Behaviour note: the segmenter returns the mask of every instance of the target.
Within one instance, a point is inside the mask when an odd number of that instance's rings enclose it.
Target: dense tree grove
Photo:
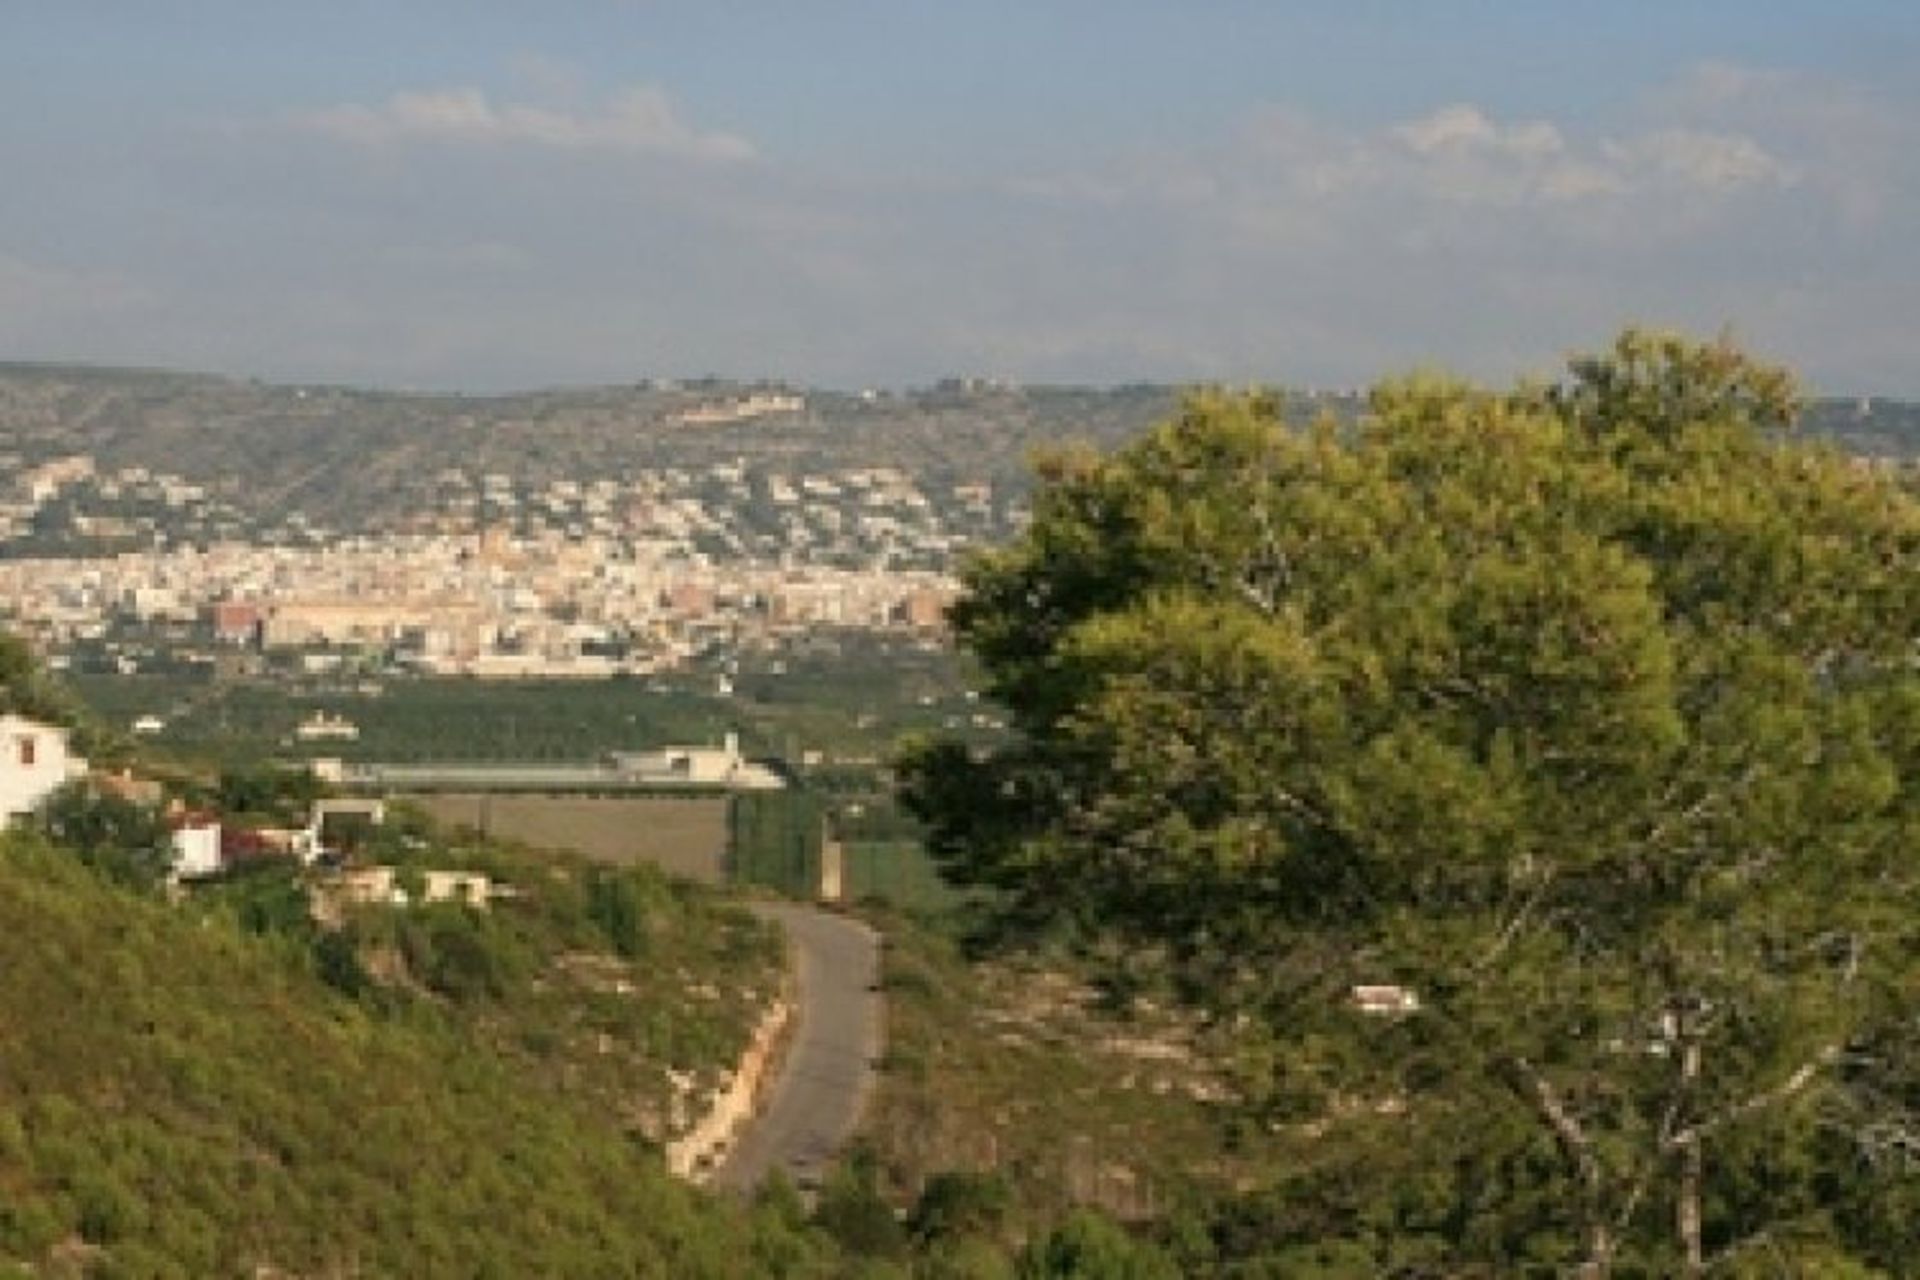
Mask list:
[[[1008,890],[1013,918],[1108,942],[1117,964],[1164,974],[1239,1032],[1273,1140],[1295,1144],[1296,1168],[1213,1229],[1231,1251],[1285,1261],[1278,1274],[1521,1272],[1584,1275],[1916,1272],[1915,996],[1920,993],[1920,671],[1920,505],[1885,475],[1794,439],[1791,379],[1723,345],[1631,332],[1554,383],[1494,392],[1431,376],[1383,384],[1358,424],[1288,423],[1264,395],[1200,394],[1173,419],[1113,456],[1071,451],[1046,462],[1030,530],[972,565],[953,621],[1018,730],[1001,750],[923,743],[906,760],[906,793],[955,873]]]

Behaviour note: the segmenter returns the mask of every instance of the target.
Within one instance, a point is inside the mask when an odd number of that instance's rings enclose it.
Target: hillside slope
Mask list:
[[[438,473],[447,468],[506,475],[529,482],[618,476],[661,467],[700,468],[741,458],[798,471],[891,466],[925,478],[994,479],[1024,487],[1029,448],[1068,436],[1116,444],[1172,408],[1174,388],[1024,388],[968,384],[869,397],[824,391],[807,393],[803,410],[704,425],[686,423],[685,414],[752,395],[756,387],[726,382],[598,387],[483,396],[284,386],[157,371],[0,363],[0,476],[10,454],[27,465],[74,453],[94,457],[103,468],[151,467],[209,486],[224,503],[257,516],[295,508],[336,528],[375,528],[434,503]]]
[[[542,390],[487,396],[272,384],[168,371],[0,362],[0,470],[85,453],[105,468],[145,466],[207,485],[225,504],[256,517],[297,509],[336,528],[375,529],[435,503],[437,476],[446,468],[509,475],[526,482],[613,477],[656,468],[702,468],[735,460],[796,472],[894,466],[925,481],[993,481],[1019,491],[1027,486],[1030,451],[1071,438],[1113,447],[1173,411],[1182,392],[1178,386],[1058,387],[958,381],[893,393],[795,392],[800,410],[696,424],[687,415],[762,393],[767,386],[715,380]],[[1804,429],[1868,456],[1911,457],[1920,450],[1920,404],[1894,399],[1820,398],[1806,407]],[[1347,419],[1365,408],[1355,392],[1295,390],[1291,411],[1302,418],[1323,409]]]
[[[691,1276],[810,1272],[817,1244],[670,1182],[655,1155],[554,1085],[508,1066],[450,1019],[387,1017],[329,991],[279,942],[106,887],[62,854],[22,835],[0,836],[0,1195],[0,1274],[10,1260],[43,1275],[466,1275]]]

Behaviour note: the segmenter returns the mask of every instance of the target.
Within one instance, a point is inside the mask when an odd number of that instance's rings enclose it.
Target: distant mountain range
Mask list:
[[[1156,383],[1106,388],[1027,386],[958,379],[910,391],[847,393],[715,380],[551,390],[492,396],[380,391],[316,385],[277,385],[198,374],[79,366],[0,363],[0,476],[71,454],[90,454],[102,468],[146,467],[205,485],[226,504],[252,514],[295,508],[336,528],[380,528],[428,498],[438,476],[456,469],[475,477],[495,472],[525,482],[617,476],[667,468],[699,469],[738,460],[802,473],[889,466],[936,485],[981,481],[1023,487],[1032,449],[1072,438],[1110,447],[1172,412],[1182,388]],[[1905,458],[1920,452],[1920,402],[1832,398],[1811,405],[1806,428],[1864,454]],[[1351,391],[1293,394],[1293,409],[1354,415],[1363,397]]]

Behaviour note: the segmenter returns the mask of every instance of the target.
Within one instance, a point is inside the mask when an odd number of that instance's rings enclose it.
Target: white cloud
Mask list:
[[[1375,157],[1370,168],[1404,186],[1456,202],[1511,205],[1616,198],[1654,186],[1723,193],[1747,186],[1792,184],[1796,174],[1753,138],[1735,133],[1669,127],[1574,147],[1558,127],[1544,119],[1502,124],[1472,104],[1452,104],[1424,117],[1394,125],[1381,137],[1362,137],[1353,144]]]
[[[1101,263],[1063,236],[1057,264],[1037,257],[1022,278],[981,263],[972,274],[1038,303],[996,313],[1003,348],[1047,354],[1061,366],[1115,352],[1101,367],[1125,362],[1117,345],[1044,302],[1099,282],[1103,312],[1135,327],[1130,353],[1148,367],[1181,366],[1176,351],[1213,352],[1216,363],[1188,360],[1194,368],[1313,367],[1364,372],[1431,356],[1485,375],[1528,363],[1547,369],[1557,349],[1597,340],[1633,318],[1711,332],[1731,323],[1763,349],[1815,370],[1830,385],[1908,386],[1912,379],[1881,335],[1914,336],[1889,279],[1913,281],[1913,254],[1889,235],[1903,205],[1911,222],[1914,163],[1885,143],[1920,129],[1889,130],[1884,110],[1817,108],[1810,90],[1788,111],[1785,76],[1720,67],[1683,104],[1669,91],[1635,101],[1602,122],[1501,114],[1486,105],[1460,101],[1363,128],[1280,104],[1260,109],[1237,135],[1214,146],[1117,157],[1106,165],[1059,169],[1001,189],[1096,245],[1122,244]],[[1842,235],[1843,210],[1864,207],[1869,181],[1882,190],[1887,232],[1870,239]],[[1876,335],[1870,344],[1841,334],[1862,328]]]
[[[1255,196],[1263,205],[1289,204],[1295,215],[1312,208],[1335,209],[1343,205],[1391,206],[1409,217],[1427,201],[1450,207],[1534,209],[1546,216],[1560,210],[1615,206],[1639,196],[1684,197],[1688,208],[1744,191],[1787,186],[1798,180],[1798,172],[1752,136],[1734,129],[1681,127],[1670,123],[1609,137],[1577,137],[1549,119],[1502,121],[1474,103],[1453,103],[1422,116],[1373,130],[1339,129],[1285,108],[1266,108],[1254,118],[1237,153],[1207,162],[1233,179],[1226,186]]]
[[[1665,179],[1700,188],[1722,190],[1755,184],[1790,185],[1798,179],[1794,171],[1750,137],[1670,127],[1622,141],[1602,143],[1602,154],[1624,174]]]
[[[296,123],[308,131],[356,145],[375,146],[409,142],[526,145],[571,150],[603,150],[657,154],[713,161],[739,161],[754,158],[754,146],[739,134],[699,130],[682,119],[669,96],[656,86],[637,86],[619,92],[594,109],[572,110],[522,103],[495,104],[480,88],[463,88],[398,92],[377,106],[346,104],[299,116]]]
[[[1920,190],[1920,112],[1910,98],[1895,101],[1884,87],[1878,92],[1857,85],[1795,71],[1753,68],[1713,61],[1694,68],[1649,104],[1663,118],[1688,128],[1757,130],[1790,159],[1803,185],[1827,198],[1849,232],[1863,232],[1909,216]]]
[[[649,165],[552,163],[553,155],[744,156],[653,89],[609,99],[555,68],[527,65],[496,87],[401,95],[303,118],[301,126],[352,146],[286,147],[284,117],[157,169],[192,176],[177,200],[194,218],[143,218],[122,240],[170,247],[141,263],[149,304],[111,278],[76,278],[0,257],[0,346],[289,375],[480,387],[718,370],[859,385],[974,369],[1042,380],[1161,377],[1275,378],[1351,385],[1427,358],[1489,379],[1553,367],[1557,351],[1598,342],[1631,319],[1714,332],[1724,324],[1836,389],[1912,392],[1920,274],[1920,114],[1909,103],[1804,77],[1721,66],[1579,121],[1461,101],[1362,125],[1281,105],[1259,109],[1233,134],[1092,156],[1083,147],[1047,166],[826,168],[794,162],[680,165],[667,182]],[[57,261],[9,223],[1,201],[0,245]],[[361,150],[385,147],[405,163],[367,164]]]
[[[1566,148],[1559,129],[1546,121],[1530,121],[1501,126],[1472,104],[1451,104],[1421,119],[1405,122],[1393,128],[1390,133],[1417,154],[1428,155],[1465,151],[1490,151],[1526,158],[1556,155]]]

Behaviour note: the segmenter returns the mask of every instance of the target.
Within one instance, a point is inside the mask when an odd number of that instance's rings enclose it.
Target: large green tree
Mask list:
[[[985,756],[950,743],[921,744],[906,759],[906,794],[956,873],[1005,888],[1016,913],[1127,943],[1234,1025],[1271,1062],[1272,1102],[1316,1134],[1365,1122],[1403,1152],[1426,1140],[1460,1175],[1423,1211],[1453,1261],[1567,1267],[1589,1275],[1694,1272],[1745,1256],[1898,1258],[1836,1225],[1836,1176],[1872,1204],[1891,1118],[1865,1115],[1874,1031],[1912,1017],[1920,880],[1914,842],[1920,755],[1920,507],[1882,474],[1794,438],[1791,379],[1724,346],[1632,331],[1552,384],[1493,392],[1430,376],[1383,384],[1359,423],[1285,423],[1272,397],[1207,393],[1119,454],[1066,453],[1045,463],[1029,531],[972,564],[953,621],[1017,729],[1010,745]]]

